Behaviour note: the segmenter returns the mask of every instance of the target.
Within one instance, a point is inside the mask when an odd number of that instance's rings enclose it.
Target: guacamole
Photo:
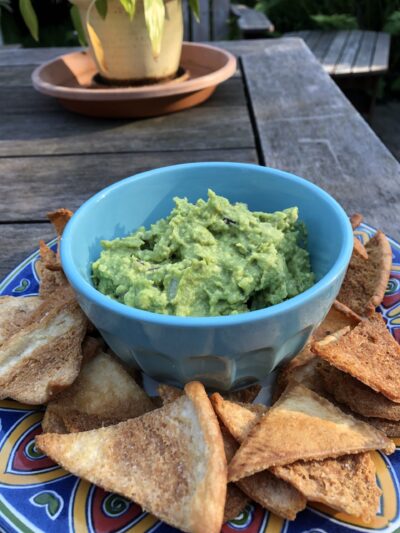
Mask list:
[[[174,198],[175,206],[169,216],[156,222],[148,229],[142,227],[127,237],[101,242],[103,249],[99,258],[92,264],[93,282],[99,291],[129,306],[158,313],[183,316],[213,316],[237,314],[267,307],[281,302],[302,292],[314,284],[314,277],[310,267],[309,255],[305,248],[306,234],[304,225],[298,222],[298,209],[294,207],[273,213],[251,212],[244,203],[231,204],[227,199],[209,190],[207,202],[200,198],[194,205],[186,199]]]

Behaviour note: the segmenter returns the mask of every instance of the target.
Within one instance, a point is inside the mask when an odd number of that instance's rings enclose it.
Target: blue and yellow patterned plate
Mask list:
[[[120,533],[124,532],[139,533],[177,533],[176,529],[170,527],[145,512],[137,505],[111,493],[107,493],[101,489],[65,472],[35,448],[34,438],[41,430],[42,409],[34,408],[11,401],[0,401],[0,532],[47,533]],[[383,492],[378,513],[373,523],[366,527],[360,521],[333,511],[321,505],[311,505],[292,522],[285,521],[255,505],[248,505],[244,512],[234,520],[223,526],[222,533],[342,533],[352,531],[400,532],[400,500],[399,491],[400,469],[400,449],[389,457],[374,451],[374,459],[377,469],[377,481]],[[391,240],[393,255],[393,268],[391,278],[383,304],[380,309],[392,334],[400,343],[400,244]],[[38,278],[35,267],[39,253],[34,253],[13,271],[0,285],[0,295],[9,295],[21,297],[38,294]],[[370,227],[362,224],[356,233],[361,240],[367,240],[375,231]],[[207,523],[203,532],[207,533]]]

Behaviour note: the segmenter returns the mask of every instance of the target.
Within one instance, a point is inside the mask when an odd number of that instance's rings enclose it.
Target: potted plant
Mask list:
[[[84,34],[101,76],[111,83],[143,84],[154,83],[173,78],[178,70],[183,38],[182,0],[70,0],[73,5],[71,15],[81,40]],[[20,11],[33,37],[38,39],[38,22],[30,0],[19,0]],[[199,12],[198,0],[187,0],[197,19]]]

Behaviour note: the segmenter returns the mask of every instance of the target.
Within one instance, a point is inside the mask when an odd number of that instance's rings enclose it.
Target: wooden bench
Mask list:
[[[318,31],[310,30],[285,34],[285,37],[301,37],[325,69],[343,89],[368,89],[371,94],[367,114],[371,114],[375,101],[378,84],[380,76],[389,70],[390,35],[383,32],[363,31],[359,30],[327,31]]]
[[[199,0],[200,8],[200,22],[196,21],[186,2],[183,3],[185,26],[185,40],[196,41],[209,41],[227,39],[229,36],[229,28],[230,20],[233,15],[237,20],[237,26],[240,32],[241,38],[252,38],[265,36],[265,34],[274,31],[274,27],[265,14],[255,10],[239,4],[233,4],[228,0]]]

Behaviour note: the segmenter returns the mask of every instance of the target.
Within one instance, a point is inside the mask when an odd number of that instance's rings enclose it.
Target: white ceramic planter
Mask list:
[[[107,17],[103,20],[94,6],[89,11],[90,32],[86,26],[87,12],[92,0],[70,0],[79,10],[91,52],[101,75],[105,78],[119,81],[148,82],[157,81],[174,76],[178,69],[180,60],[183,37],[183,27],[182,0],[166,0],[165,5],[166,13],[160,54],[157,58],[153,57],[151,44],[146,28],[144,16],[143,0],[137,0],[136,12],[132,22],[118,0],[108,0]]]

